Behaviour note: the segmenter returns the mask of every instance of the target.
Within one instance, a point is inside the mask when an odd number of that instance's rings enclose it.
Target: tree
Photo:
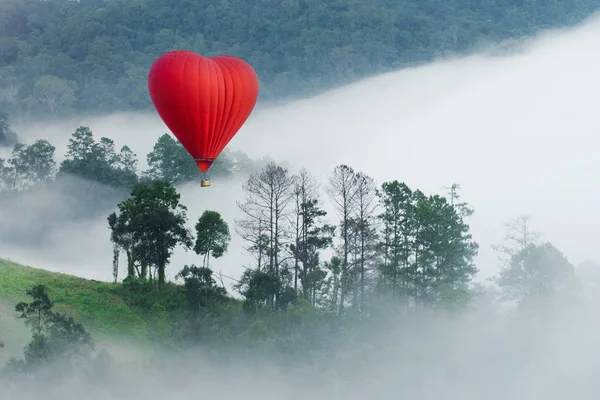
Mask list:
[[[135,266],[136,258],[133,234],[133,227],[130,226],[131,220],[129,214],[121,213],[117,216],[116,212],[112,212],[107,218],[111,234],[110,239],[113,244],[113,275],[116,282],[118,272],[119,258],[119,254],[121,251],[125,252],[127,260],[127,277],[134,277],[135,273],[136,265]],[[137,274],[141,278],[146,278],[148,275],[147,264],[144,264],[141,271]]]
[[[269,272],[265,271],[246,269],[240,279],[234,286],[237,291],[244,297],[244,309],[256,315],[260,311],[263,306],[272,306],[274,297],[281,293],[282,285],[281,280]]]
[[[407,307],[410,294],[409,270],[414,226],[413,221],[414,217],[413,193],[407,185],[396,181],[383,183],[377,192],[383,212],[378,216],[383,225],[382,240],[380,244],[383,260],[380,270],[383,288],[390,290],[393,297],[399,294],[404,297]]]
[[[569,282],[574,275],[574,268],[564,255],[551,243],[547,242],[538,245],[530,243],[511,256],[509,264],[503,268],[495,279],[502,292],[504,300],[514,302],[523,309],[535,310],[547,305],[567,288]]]
[[[199,171],[197,166],[193,159],[180,142],[173,138],[172,136],[166,133],[159,137],[153,148],[152,152],[148,153],[147,160],[149,168],[144,174],[148,179],[154,180],[158,179],[167,181],[174,185],[198,179],[199,175]]]
[[[461,185],[454,183],[449,187],[447,187],[449,196],[449,201],[452,206],[456,208],[460,215],[464,218],[471,216],[474,212],[474,210],[468,206],[468,204],[464,202],[458,202],[461,196],[460,196],[459,192],[461,188]]]
[[[469,299],[468,284],[477,271],[473,263],[473,259],[477,253],[478,245],[473,241],[462,213],[458,208],[439,195],[427,196],[419,190],[411,191],[405,184],[395,181],[383,183],[379,193],[383,212],[380,216],[383,226],[381,247],[383,251],[383,263],[380,268],[383,287],[391,290],[392,296],[400,295],[403,299],[403,306],[407,309],[412,305],[437,306],[452,306],[466,303]]]
[[[71,174],[100,183],[119,187],[130,188],[138,181],[136,169],[137,159],[129,147],[123,146],[118,154],[113,140],[105,137],[100,138],[100,142],[96,142],[90,127],[80,126],[73,134],[69,141],[67,154],[60,167],[60,174]]]
[[[117,157],[116,158],[113,166],[118,172],[119,178],[116,183],[120,186],[130,186],[134,184],[138,181],[137,172],[137,164],[138,162],[136,154],[127,146],[122,146]]]
[[[532,229],[530,224],[531,216],[529,215],[522,215],[512,219],[505,224],[505,230],[504,243],[501,245],[492,245],[493,249],[511,257],[526,248],[531,244],[536,244],[541,236],[541,233]]]
[[[411,268],[412,274],[411,279],[414,283],[414,298],[418,303],[428,306],[444,306],[465,305],[469,300],[468,284],[478,271],[472,262],[478,251],[478,244],[473,241],[468,226],[457,209],[443,197],[438,195],[426,196],[420,191],[414,192],[415,210],[414,216],[415,238],[413,243],[415,256],[415,265]]]
[[[226,289],[218,286],[212,276],[213,272],[207,267],[186,266],[175,276],[184,280],[184,290],[188,303],[188,307],[193,319],[199,318],[202,314],[206,314],[213,310],[216,303],[225,299],[227,294]]]
[[[345,165],[340,165],[335,168],[329,180],[329,185],[326,189],[340,220],[342,245],[341,243],[341,272],[339,313],[341,314],[344,310],[347,292],[349,290],[351,282],[349,258],[351,247],[351,236],[350,226],[352,218],[356,215],[356,208],[357,182],[355,173],[353,169]]]
[[[55,177],[56,169],[56,163],[54,159],[55,147],[45,140],[39,139],[29,146],[22,143],[19,143],[14,146],[11,156],[6,162],[2,160],[0,167],[1,180],[6,189],[14,191],[27,189],[36,186],[45,184],[49,182]]]
[[[302,169],[295,178],[294,191],[295,206],[294,211],[293,225],[295,233],[295,241],[289,246],[294,258],[294,291],[298,291],[298,276],[302,285],[302,296],[314,305],[316,300],[316,290],[319,282],[324,276],[324,272],[319,269],[319,252],[329,247],[332,243],[332,237],[334,233],[334,228],[322,222],[321,219],[326,216],[327,212],[320,208],[317,183],[306,169]]]
[[[19,143],[14,146],[10,159],[7,160],[1,159],[1,170],[2,174],[1,178],[2,182],[3,190],[16,191],[25,189],[29,186],[25,180],[25,178],[27,171],[27,165],[25,161],[21,156],[25,145],[21,143]]]
[[[355,275],[358,280],[354,285],[359,287],[359,294],[355,288],[353,304],[363,310],[365,305],[365,290],[367,282],[367,276],[370,265],[378,255],[377,248],[377,240],[378,238],[376,226],[375,214],[377,206],[376,198],[377,194],[375,182],[371,177],[359,172],[355,175],[356,183],[356,192],[355,196],[356,210],[356,216],[351,219],[350,227],[353,231],[352,235],[356,241],[356,245],[354,251],[356,255],[356,260],[355,264],[358,270]],[[360,296],[357,302],[358,293]]]
[[[61,366],[68,362],[86,359],[94,348],[93,342],[90,335],[81,324],[76,322],[72,317],[52,311],[53,305],[44,285],[36,285],[25,292],[33,299],[30,303],[20,302],[15,306],[15,310],[20,313],[19,318],[24,320],[27,325],[31,327],[32,333],[32,340],[24,349],[25,360],[24,364],[25,368],[32,370],[45,366],[54,361],[61,361]],[[58,365],[53,365],[54,370]]]
[[[194,251],[198,254],[204,256],[204,267],[209,267],[209,261],[211,254],[215,259],[223,256],[227,250],[231,238],[228,225],[222,218],[218,212],[214,211],[206,210],[199,219],[196,225],[196,241]]]
[[[171,184],[176,185],[199,179],[200,173],[194,160],[180,142],[171,135],[165,133],[159,137],[153,148],[152,152],[148,153],[147,160],[149,168],[144,173],[145,178],[151,180],[160,179],[169,181]],[[220,177],[226,177],[232,175],[231,164],[231,155],[228,149],[225,149],[215,161],[208,171],[211,176]]]
[[[3,112],[0,112],[0,146],[15,146],[18,142],[18,138],[16,134],[12,130],[9,123],[9,115]]]
[[[47,330],[52,316],[52,309],[53,305],[45,288],[43,285],[36,285],[26,291],[26,294],[31,297],[33,301],[30,303],[20,302],[15,306],[15,310],[20,314],[19,318],[24,320],[26,325],[31,327],[33,335],[40,335]]]
[[[185,226],[187,218],[186,214],[187,208],[180,201],[180,195],[168,181],[157,180],[149,184],[136,184],[133,189],[129,198],[118,204],[119,215],[109,216],[109,225],[118,239],[126,235],[125,244],[130,239],[133,258],[141,264],[149,267],[150,277],[152,266],[158,271],[158,285],[160,290],[165,282],[165,270],[173,250],[177,245],[181,245],[188,250],[192,245],[192,234]]]
[[[78,88],[76,83],[68,80],[64,80],[52,75],[45,75],[37,80],[33,86],[33,97],[35,101],[46,107],[51,114],[55,115],[64,108],[71,106],[75,101],[75,92]]]
[[[277,281],[281,278],[280,274],[282,263],[280,256],[287,228],[285,224],[285,218],[288,213],[287,208],[293,197],[293,189],[294,179],[286,169],[271,162],[259,171],[251,174],[244,186],[246,193],[246,202],[237,204],[245,215],[246,219],[236,221],[238,231],[244,239],[252,244],[247,249],[258,253],[257,257],[260,269],[264,253],[268,259],[266,269]],[[274,297],[271,301],[275,301]]]

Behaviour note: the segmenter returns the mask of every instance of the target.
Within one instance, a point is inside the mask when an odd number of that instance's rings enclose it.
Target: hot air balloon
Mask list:
[[[169,129],[194,159],[202,174],[201,186],[210,186],[207,171],[222,151],[246,121],[256,104],[259,87],[257,75],[251,66],[241,59],[231,56],[217,56],[208,58],[186,50],[175,50],[164,54],[157,59],[150,68],[148,79],[148,86],[151,99],[159,115]]]

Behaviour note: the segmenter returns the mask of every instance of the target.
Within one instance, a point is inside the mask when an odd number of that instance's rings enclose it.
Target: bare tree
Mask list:
[[[46,75],[37,80],[33,87],[33,98],[38,102],[48,108],[51,114],[55,115],[64,108],[72,105],[75,100],[75,92],[77,89],[77,85],[72,81],[66,81],[52,75]]]
[[[355,175],[356,192],[355,193],[356,215],[354,219],[354,225],[357,246],[356,250],[357,256],[357,261],[356,266],[358,270],[355,274],[359,281],[358,284],[359,291],[354,290],[354,304],[358,304],[356,300],[358,292],[360,292],[360,309],[364,309],[364,295],[366,283],[368,264],[377,257],[377,234],[376,225],[377,195],[376,184],[372,178],[360,172]]]
[[[511,257],[527,247],[531,244],[536,244],[541,235],[541,233],[532,229],[530,225],[531,215],[522,215],[512,219],[505,224],[505,234],[503,244],[499,245],[492,245],[492,248]]]
[[[339,314],[343,313],[345,302],[345,298],[349,284],[349,277],[350,266],[349,261],[351,237],[350,226],[351,220],[356,214],[356,200],[357,194],[356,181],[356,175],[353,169],[345,165],[339,165],[334,170],[329,180],[329,185],[326,190],[331,200],[336,213],[340,219],[341,235],[341,252],[340,281]]]
[[[246,193],[245,203],[238,203],[239,208],[245,213],[245,219],[236,221],[238,233],[251,245],[246,249],[256,255],[259,269],[263,264],[263,256],[268,257],[267,272],[273,275],[276,279],[280,279],[280,254],[286,231],[285,218],[288,212],[287,208],[294,195],[293,189],[294,179],[286,169],[271,162],[259,171],[252,173],[244,186]]]
[[[468,206],[468,204],[464,202],[457,202],[460,198],[459,192],[462,187],[458,184],[454,183],[449,187],[444,187],[447,189],[450,203],[457,211],[463,218],[471,216],[475,212],[472,208]]]

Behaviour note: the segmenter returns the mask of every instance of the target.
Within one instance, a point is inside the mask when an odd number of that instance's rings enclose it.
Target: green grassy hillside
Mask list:
[[[26,294],[26,290],[36,284],[45,285],[57,311],[71,315],[88,329],[98,343],[109,339],[126,341],[134,339],[138,344],[147,342],[149,328],[143,317],[128,306],[118,292],[119,285],[85,279],[69,275],[47,271],[17,264],[8,260],[0,259],[0,336],[6,345],[3,356],[19,354],[30,338],[29,329],[18,319],[13,307],[17,302],[30,300]]]

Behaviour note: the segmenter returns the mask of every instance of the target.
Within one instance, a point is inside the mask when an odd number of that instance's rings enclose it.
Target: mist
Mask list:
[[[462,187],[461,198],[476,210],[470,220],[473,236],[481,246],[477,260],[480,281],[499,272],[496,254],[489,246],[502,241],[504,222],[520,214],[533,214],[532,226],[563,251],[573,265],[596,256],[596,226],[600,226],[600,190],[596,135],[600,128],[595,97],[600,87],[598,76],[600,21],[596,18],[575,29],[544,34],[519,44],[518,50],[502,56],[489,52],[461,59],[445,60],[421,67],[381,75],[311,98],[256,111],[228,146],[257,158],[265,156],[291,163],[293,170],[306,166],[324,185],[334,166],[344,163],[373,177],[379,183],[396,178],[428,194],[445,192],[444,187],[458,182]],[[139,359],[145,367],[122,364],[109,375],[95,375],[84,382],[75,376],[69,382],[42,387],[11,381],[5,399],[107,399],[144,398],[149,400],[202,398],[213,399],[364,399],[368,398],[463,399],[531,399],[598,398],[597,360],[599,327],[595,313],[598,299],[590,299],[584,304],[568,301],[548,312],[546,319],[530,321],[496,309],[482,300],[475,311],[461,318],[433,315],[400,320],[390,317],[386,325],[370,327],[366,346],[333,347],[320,360],[318,379],[302,381],[309,372],[291,367],[283,369],[266,354],[263,358],[214,364],[214,358],[198,353],[162,355],[160,363]],[[44,196],[24,197],[10,204],[1,204],[0,237],[20,239],[0,242],[0,255],[24,264],[99,280],[111,280],[112,254],[106,217],[116,205],[108,194],[97,212],[81,204],[86,194],[58,187],[48,189]],[[26,143],[42,137],[56,146],[59,163],[71,133],[80,125],[90,126],[96,137],[108,136],[119,146],[127,144],[138,154],[140,170],[146,167],[145,156],[166,128],[155,114],[119,114],[97,117],[82,117],[54,123],[27,121],[13,126]],[[221,212],[232,228],[238,214],[236,200],[243,200],[242,181],[213,179],[210,189],[191,183],[179,188],[192,224],[206,208]],[[236,279],[250,261],[239,237],[234,234],[229,253],[211,263],[214,270]],[[200,263],[200,258],[192,252],[176,251],[166,272],[170,279],[185,264]],[[71,210],[79,205],[76,218],[56,212],[67,202]],[[44,231],[29,241],[27,231],[38,229],[43,215]]]
[[[596,18],[573,30],[544,33],[531,40],[520,42],[517,50],[500,57],[490,51],[462,59],[444,60],[421,67],[381,75],[308,99],[257,110],[228,146],[233,150],[241,150],[254,157],[268,156],[277,161],[288,161],[294,170],[305,166],[324,184],[335,165],[344,163],[375,178],[379,184],[387,180],[398,179],[427,193],[445,193],[445,187],[457,182],[462,186],[461,197],[476,210],[471,222],[472,232],[481,247],[477,261],[480,281],[497,272],[497,258],[490,246],[503,240],[503,223],[517,215],[533,214],[533,227],[566,253],[574,265],[595,256],[595,227],[600,221],[600,210],[593,206],[600,200],[600,184],[595,183],[600,167],[596,161],[596,139],[600,126],[593,97],[600,87],[595,66],[600,57],[595,45],[600,33],[600,24]],[[106,215],[84,220],[57,222],[40,247],[2,245],[2,253],[13,260],[95,279],[109,280],[111,276],[111,255]],[[117,146],[128,145],[138,154],[140,170],[146,167],[145,157],[160,135],[168,131],[155,113],[76,118],[50,124],[46,122],[22,122],[13,127],[25,141],[47,138],[57,147],[57,157],[61,161],[71,133],[80,125],[90,126],[96,137],[106,136],[115,140]],[[232,227],[238,214],[236,200],[243,200],[240,180],[214,180],[208,190],[192,183],[181,188],[182,201],[188,207],[190,221],[196,220],[206,208],[220,211]],[[236,278],[250,261],[240,250],[242,244],[236,236],[227,255],[215,261],[214,268]],[[199,262],[195,253],[176,250],[171,265]],[[40,209],[35,203],[48,204],[48,199],[27,200],[31,224],[35,224]],[[69,193],[55,193],[56,199],[70,197]]]
[[[599,371],[597,361],[599,325],[592,316],[597,299],[585,305],[563,302],[563,307],[554,308],[541,320],[523,318],[489,309],[477,311],[459,318],[440,315],[404,316],[401,320],[390,314],[387,320],[354,337],[356,342],[346,346],[334,344],[320,355],[315,355],[312,365],[292,364],[282,365],[269,352],[251,357],[224,355],[203,351],[168,352],[154,351],[134,362],[118,362],[101,358],[90,366],[74,372],[65,380],[41,381],[39,386],[13,379],[2,386],[9,399],[76,399],[105,400],[139,398],[157,400],[168,396],[173,399],[204,398],[261,400],[266,399],[375,399],[398,398],[466,400],[487,399],[563,399],[568,396],[584,399],[596,398],[600,385],[595,377]],[[56,364],[48,372],[47,380],[61,366]]]

